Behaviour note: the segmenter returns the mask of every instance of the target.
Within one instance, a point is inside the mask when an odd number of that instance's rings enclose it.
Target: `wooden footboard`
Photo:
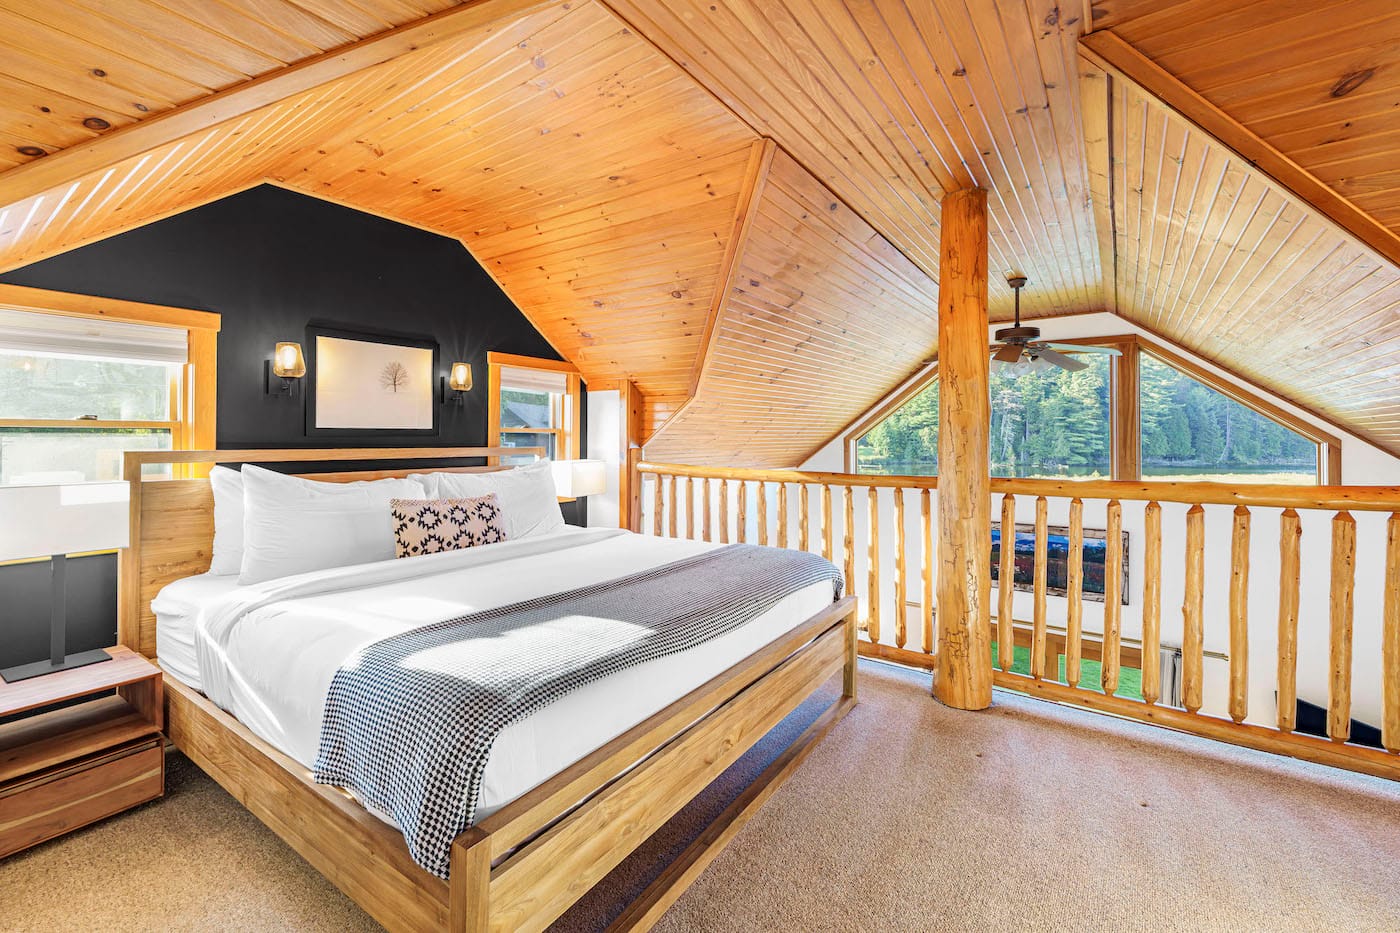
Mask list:
[[[339,790],[315,784],[305,768],[263,741],[196,692],[170,678],[167,693],[167,727],[170,740],[344,892],[390,930],[525,931],[544,929],[740,756],[837,673],[844,673],[842,695],[628,908],[614,929],[646,929],[680,895],[822,736],[855,702],[856,618],[854,597],[846,597],[463,833],[453,844],[450,882],[433,877],[413,863],[401,836]]]

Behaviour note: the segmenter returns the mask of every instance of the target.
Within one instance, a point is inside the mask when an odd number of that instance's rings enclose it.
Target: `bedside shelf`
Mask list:
[[[33,713],[0,726],[0,857],[30,846],[163,795],[163,687],[160,668],[127,648],[109,648],[112,660],[0,686],[0,717]],[[82,698],[86,701],[39,713],[32,711]]]
[[[108,696],[72,707],[52,711],[0,727],[0,783],[155,734],[154,726],[140,711],[120,696]]]

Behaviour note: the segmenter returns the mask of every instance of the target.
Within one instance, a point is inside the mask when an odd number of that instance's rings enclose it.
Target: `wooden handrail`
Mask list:
[[[1259,748],[1400,778],[1400,680],[1400,487],[1309,487],[1188,483],[1002,479],[991,480],[992,499],[999,501],[1003,533],[997,617],[986,628],[997,639],[994,678],[1000,686]],[[821,487],[821,551],[844,568],[847,585],[865,596],[862,654],[929,670],[951,662],[937,649],[934,589],[945,562],[935,560],[933,497],[939,478],[710,467],[638,462],[638,474],[655,476],[654,487],[719,478],[721,516],[734,480],[742,541],[746,488],[755,485],[759,543],[768,542],[767,500],[776,491],[779,546],[786,546],[790,506],[796,508],[802,550],[819,546],[809,529],[810,486]],[[1328,694],[1326,738],[1295,735],[1299,652],[1302,510],[1331,512],[1331,570],[1325,654]],[[1365,650],[1382,652],[1381,712],[1384,752],[1357,748],[1350,741],[1357,583],[1357,511],[1387,512],[1380,645],[1367,628]],[[1250,613],[1251,578],[1260,577],[1272,588],[1275,567],[1251,565],[1251,537],[1259,522],[1252,509],[1279,509],[1277,709],[1272,716],[1252,708],[1251,651],[1270,650]],[[1103,609],[1100,634],[1084,630],[1084,499],[1104,499]],[[1050,498],[1068,499],[1064,630],[1053,629],[1047,616],[1049,517]],[[1168,609],[1173,626],[1181,621],[1180,694],[1161,677],[1164,560],[1182,571],[1181,603]],[[1015,529],[1018,509],[1034,508],[1034,541],[1031,568],[1030,621],[1014,622],[1016,600],[1009,582],[1016,574]],[[1142,579],[1132,594],[1123,589],[1125,511],[1142,515]],[[1232,506],[1227,540],[1207,539],[1207,506]],[[1123,603],[1140,596],[1141,632],[1136,648],[1124,633]],[[908,540],[906,489],[919,489],[918,543]],[[1123,669],[1141,670],[1141,700],[1117,695]],[[921,551],[919,594],[910,593],[909,547]],[[1164,555],[1164,527],[1169,521],[1184,548]],[[1101,663],[1096,683],[1080,682],[1085,659]],[[1207,566],[1227,565],[1229,578],[1208,585]],[[1019,649],[1029,649],[1029,675],[1013,673]],[[841,489],[840,518],[833,524],[832,488]],[[664,502],[658,495],[652,525],[660,534]],[[669,532],[675,536],[676,496],[669,496]],[[1207,627],[1213,643],[1228,641],[1228,651],[1206,651]],[[865,497],[864,523],[857,527],[857,496]],[[1065,673],[1060,676],[1056,656],[1065,657]],[[883,543],[880,526],[894,523]],[[1163,505],[1187,507],[1167,514]]]
[[[643,461],[636,466],[639,473],[668,476],[721,479],[773,483],[807,484],[867,488],[937,488],[937,477],[874,475],[802,471],[699,466]]]
[[[1241,484],[1196,482],[997,478],[991,479],[991,492],[1036,497],[1170,502],[1186,504],[1243,506],[1250,507],[1392,512],[1400,509],[1400,486],[1309,486],[1278,484]],[[937,476],[905,476],[699,466],[641,461],[637,470],[644,474],[865,488],[937,489]]]

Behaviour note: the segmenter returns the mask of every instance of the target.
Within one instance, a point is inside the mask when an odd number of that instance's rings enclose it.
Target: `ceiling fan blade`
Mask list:
[[[1043,346],[1065,353],[1089,353],[1113,356],[1121,356],[1121,351],[1115,348],[1081,344],[1070,344],[1048,343]]]
[[[999,347],[993,355],[993,359],[1000,362],[1013,364],[1020,360],[1023,352],[1023,347],[1016,344],[1007,344]]]
[[[1071,372],[1086,369],[1088,364],[1080,360],[1067,356],[1047,347],[1041,347],[1036,350],[1039,359]]]

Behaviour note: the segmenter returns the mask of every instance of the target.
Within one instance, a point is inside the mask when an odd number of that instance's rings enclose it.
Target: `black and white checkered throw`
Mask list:
[[[474,821],[484,769],[500,731],[581,687],[628,668],[693,647],[742,626],[806,586],[830,579],[834,598],[840,598],[843,576],[829,561],[810,553],[736,544],[606,582],[440,622],[373,643],[348,660],[335,675],[328,694],[315,772],[317,782],[349,788],[364,802],[389,814],[402,829],[413,859],[427,871],[446,879],[452,840]]]

